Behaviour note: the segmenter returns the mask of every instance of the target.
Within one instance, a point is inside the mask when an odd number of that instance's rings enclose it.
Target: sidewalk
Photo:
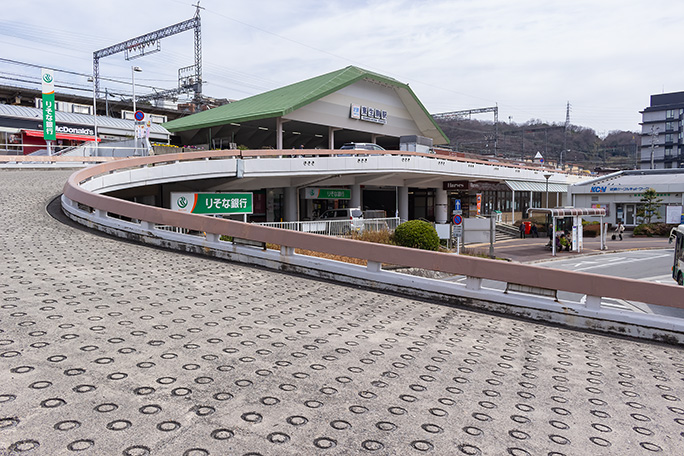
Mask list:
[[[556,257],[552,257],[552,252],[547,249],[548,237],[531,238],[500,241],[494,244],[494,252],[497,258],[505,258],[513,262],[530,263],[555,259],[615,252],[622,251],[653,249],[664,249],[671,248],[667,237],[634,237],[629,233],[625,233],[623,240],[612,241],[609,236],[606,242],[606,250],[600,251],[600,238],[584,238],[582,253],[572,252],[556,252]],[[489,243],[465,245],[465,249],[489,253]]]

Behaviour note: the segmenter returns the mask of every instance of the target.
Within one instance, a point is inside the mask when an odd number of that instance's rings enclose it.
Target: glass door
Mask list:
[[[623,224],[631,226],[635,225],[635,205],[633,204],[626,204],[625,207],[625,223]]]

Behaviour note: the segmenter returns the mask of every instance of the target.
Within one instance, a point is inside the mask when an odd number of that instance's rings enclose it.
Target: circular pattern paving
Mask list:
[[[49,199],[60,192],[69,171],[0,171],[4,224],[0,239],[0,374],[6,381],[0,383],[0,448],[12,454],[108,454],[140,456],[162,453],[193,456],[220,454],[430,454],[477,455],[500,454],[676,454],[681,450],[684,421],[682,385],[684,352],[681,348],[575,331],[355,288],[120,241],[57,222],[44,211]]]

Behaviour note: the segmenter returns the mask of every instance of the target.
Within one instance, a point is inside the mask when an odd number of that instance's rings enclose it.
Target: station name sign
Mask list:
[[[355,104],[351,104],[350,111],[350,118],[355,119],[381,124],[386,124],[388,115],[387,111],[380,109],[363,105]]]

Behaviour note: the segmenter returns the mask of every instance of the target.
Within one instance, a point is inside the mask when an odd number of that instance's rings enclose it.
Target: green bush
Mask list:
[[[420,220],[411,220],[399,225],[396,229],[393,236],[395,244],[406,247],[428,250],[438,250],[440,242],[435,228],[428,222]]]
[[[670,233],[672,227],[677,225],[668,225],[661,222],[659,223],[645,224],[641,224],[635,227],[633,234],[636,235],[644,235],[649,237],[658,236],[668,236]]]

